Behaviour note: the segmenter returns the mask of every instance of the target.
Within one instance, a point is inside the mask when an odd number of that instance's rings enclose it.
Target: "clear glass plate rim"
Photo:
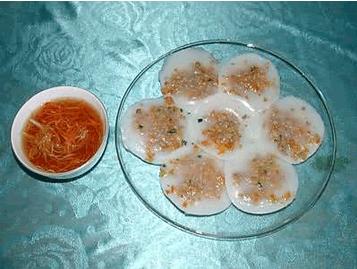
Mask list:
[[[228,39],[208,39],[189,43],[173,49],[157,58],[142,69],[136,76],[127,89],[122,97],[116,118],[115,133],[115,143],[118,159],[125,178],[130,187],[137,197],[144,205],[151,212],[165,222],[181,231],[201,237],[217,240],[231,240],[229,241],[251,239],[269,235],[278,231],[286,227],[287,225],[296,221],[312,208],[320,198],[324,191],[330,179],[333,172],[336,158],[337,147],[336,140],[336,131],[332,115],[327,105],[326,99],[323,93],[301,69],[276,52],[254,44],[241,42]],[[316,195],[307,206],[302,208],[295,214],[273,229],[267,229],[263,230],[258,233],[242,235],[222,235],[202,232],[192,229],[174,221],[161,214],[147,202],[140,195],[132,184],[130,175],[127,172],[121,150],[125,150],[122,145],[121,135],[119,126],[119,122],[124,106],[126,99],[136,83],[142,76],[148,70],[153,66],[168,56],[178,51],[188,48],[205,45],[210,45],[212,44],[221,44],[236,45],[244,47],[251,48],[261,51],[277,58],[282,61],[303,77],[314,90],[321,100],[328,117],[328,122],[331,129],[332,141],[332,157],[328,172],[321,187]]]

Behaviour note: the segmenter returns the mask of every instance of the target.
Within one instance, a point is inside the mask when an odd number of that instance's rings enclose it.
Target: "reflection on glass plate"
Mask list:
[[[229,240],[235,240],[244,239],[266,235],[277,231],[298,219],[315,204],[323,192],[332,173],[336,155],[336,140],[335,129],[332,118],[326,104],[326,100],[322,93],[301,70],[284,58],[269,50],[250,44],[225,40],[209,40],[196,42],[179,47],[163,55],[143,69],[135,78],[128,88],[124,95],[119,108],[116,125],[116,144],[119,161],[126,179],[134,192],[142,203],[152,212],[166,222],[179,229],[196,235],[214,239]],[[161,96],[159,78],[159,72],[165,59],[171,54],[191,47],[200,47],[211,53],[220,61],[224,61],[238,54],[253,52],[270,60],[279,71],[281,84],[281,97],[293,95],[309,102],[316,110],[320,114],[326,128],[324,140],[317,153],[305,162],[296,166],[299,179],[299,189],[294,202],[285,209],[272,214],[260,215],[247,214],[239,210],[232,205],[222,213],[208,217],[188,216],[179,211],[163,194],[160,185],[159,173],[160,167],[147,164],[124,149],[119,126],[125,111],[130,105],[147,98],[153,98]],[[317,159],[322,157],[327,159],[325,169],[317,169],[315,163]]]

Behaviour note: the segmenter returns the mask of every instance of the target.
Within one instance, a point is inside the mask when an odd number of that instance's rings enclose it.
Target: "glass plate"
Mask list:
[[[334,123],[326,104],[326,100],[322,93],[302,71],[289,61],[272,51],[250,44],[225,40],[207,40],[192,43],[179,47],[163,55],[143,69],[135,78],[126,91],[122,99],[117,116],[116,127],[116,145],[119,161],[126,179],[133,191],[144,205],[157,216],[167,223],[183,231],[200,236],[214,239],[231,240],[245,239],[270,234],[277,231],[296,220],[313,207],[325,189],[331,175],[335,161],[336,149],[336,139]],[[296,166],[299,178],[299,188],[295,200],[289,207],[275,213],[264,215],[255,215],[244,213],[231,205],[228,209],[221,213],[213,216],[203,217],[187,216],[180,212],[163,194],[159,182],[159,166],[151,165],[145,163],[124,149],[119,128],[123,112],[131,105],[146,98],[152,98],[161,96],[158,74],[166,57],[176,52],[191,47],[201,47],[210,52],[220,61],[225,60],[237,54],[250,52],[257,53],[271,60],[278,69],[281,80],[281,96],[292,95],[299,97],[309,102],[320,113],[325,125],[325,137],[322,144],[316,154],[302,164]]]

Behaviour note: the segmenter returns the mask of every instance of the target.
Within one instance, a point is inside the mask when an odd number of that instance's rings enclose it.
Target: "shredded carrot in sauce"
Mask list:
[[[64,172],[72,170],[80,166],[90,159],[98,149],[102,141],[104,130],[103,122],[99,114],[91,105],[84,101],[79,99],[69,99],[65,98],[47,102],[40,107],[40,109],[34,112],[26,124],[23,131],[23,146],[26,156],[33,165],[43,170],[50,172]]]

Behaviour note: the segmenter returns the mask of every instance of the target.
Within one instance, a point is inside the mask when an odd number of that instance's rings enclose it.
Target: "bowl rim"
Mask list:
[[[11,128],[11,140],[12,150],[15,154],[16,157],[24,167],[32,172],[44,177],[48,178],[57,179],[68,179],[78,177],[86,172],[85,168],[93,164],[97,163],[97,158],[103,155],[108,141],[109,129],[109,121],[107,111],[102,101],[93,93],[86,89],[81,88],[72,86],[63,85],[61,86],[57,86],[41,90],[28,98],[22,105],[18,110],[13,120]],[[105,130],[103,135],[101,144],[94,155],[84,163],[80,166],[71,170],[64,172],[53,173],[49,172],[39,169],[34,166],[31,166],[20,157],[16,149],[14,140],[13,136],[15,135],[15,123],[18,119],[20,112],[24,107],[28,106],[28,103],[39,95],[47,91],[57,91],[64,88],[68,89],[68,91],[80,91],[86,95],[92,96],[98,103],[102,111],[98,111],[98,109],[94,109],[104,118],[104,126]],[[31,113],[40,107],[31,108]],[[44,99],[43,102],[54,100],[50,98],[48,99]],[[64,98],[71,96],[69,92],[68,96],[64,96]],[[54,99],[58,99],[63,97],[56,97]],[[75,98],[81,99],[79,96]],[[20,127],[23,128],[24,126]]]
[[[117,154],[121,169],[127,182],[134,193],[147,209],[166,223],[184,232],[197,236],[208,239],[227,241],[232,241],[245,240],[267,236],[283,229],[289,224],[295,222],[308,212],[315,205],[322,195],[330,179],[334,169],[336,159],[337,147],[336,131],[332,115],[327,105],[326,99],[319,87],[315,85],[308,75],[293,63],[292,63],[279,53],[265,47],[251,43],[247,43],[230,39],[208,39],[193,42],[177,47],[163,54],[147,65],[138,73],[129,85],[122,97],[116,117],[115,134],[115,143]],[[243,47],[255,49],[263,52],[277,58],[289,66],[301,76],[302,76],[319,97],[326,112],[328,119],[328,123],[331,130],[332,144],[332,157],[328,172],[323,183],[315,196],[306,207],[304,207],[291,217],[286,219],[283,223],[278,226],[271,229],[264,229],[258,233],[242,235],[224,235],[202,232],[185,226],[167,217],[151,206],[139,193],[131,182],[131,178],[125,167],[124,159],[121,152],[124,149],[121,135],[119,120],[124,108],[124,104],[129,94],[138,80],[140,79],[147,70],[170,55],[184,49],[200,46],[214,44],[220,44],[237,45]]]

